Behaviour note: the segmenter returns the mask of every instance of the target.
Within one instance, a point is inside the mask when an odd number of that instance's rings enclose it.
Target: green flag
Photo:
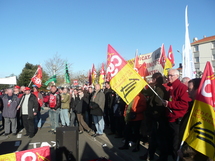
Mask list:
[[[53,76],[48,79],[50,80],[47,80],[44,84],[47,86],[50,82],[54,81],[56,83],[57,82],[56,75],[53,75]]]
[[[65,81],[66,83],[70,83],[70,76],[69,75],[67,63],[66,62],[65,71]]]

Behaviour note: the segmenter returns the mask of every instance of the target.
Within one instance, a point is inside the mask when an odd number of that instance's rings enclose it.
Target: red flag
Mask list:
[[[145,61],[138,69],[138,72],[140,76],[145,78],[145,77],[149,75],[146,65]]]
[[[174,56],[172,49],[172,45],[170,45],[168,53],[168,56],[167,56],[171,63],[172,63],[172,67],[175,65]]]
[[[90,70],[89,69],[88,77],[89,85],[93,84],[92,83],[92,75]]]
[[[137,54],[134,61],[134,69],[138,74],[138,70],[140,66],[139,61],[139,56]]]
[[[42,67],[39,65],[35,75],[31,78],[31,80],[39,89],[41,87],[42,81]]]
[[[164,46],[162,43],[161,52],[161,53],[159,61],[162,67],[164,68],[167,56],[166,58],[166,56]]]

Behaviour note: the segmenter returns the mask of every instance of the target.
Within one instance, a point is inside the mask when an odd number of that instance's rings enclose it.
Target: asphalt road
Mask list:
[[[122,139],[116,138],[112,135],[108,135],[104,134],[101,136],[93,137],[85,132],[83,134],[79,134],[78,144],[79,158],[80,161],[87,161],[99,158],[104,157],[113,161],[140,161],[139,156],[145,154],[147,146],[141,144],[140,151],[136,152],[132,152],[132,147],[127,150],[120,150],[117,148],[123,145]],[[48,116],[48,108],[44,108],[46,109],[41,111],[42,120],[43,124],[41,129],[37,131],[36,135],[31,139],[23,135],[25,134],[25,128],[21,131],[15,136],[11,135],[7,136],[2,136],[4,131],[2,128],[0,131],[0,155],[8,153],[30,149],[45,146],[50,146],[51,151],[51,155],[52,161],[58,161],[56,158],[56,134],[49,133],[50,128],[50,124]],[[74,140],[68,138],[67,142],[71,142],[72,145]],[[109,133],[109,129],[105,129],[105,133]],[[0,123],[1,126],[1,120]]]

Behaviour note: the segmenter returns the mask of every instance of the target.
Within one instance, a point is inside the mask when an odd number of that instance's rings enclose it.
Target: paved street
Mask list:
[[[123,145],[122,139],[114,138],[114,135],[105,135],[99,136],[95,138],[89,135],[88,133],[84,132],[83,134],[79,134],[79,161],[86,161],[97,158],[101,157],[105,157],[113,161],[138,161],[140,155],[143,155],[146,151],[146,147],[142,145],[139,152],[132,152],[132,147],[127,150],[120,150],[117,148]],[[19,151],[46,146],[51,146],[51,151],[52,161],[55,161],[55,153],[56,139],[56,135],[48,132],[50,129],[50,127],[47,109],[41,111],[42,115],[43,123],[42,129],[38,130],[35,136],[31,139],[23,135],[25,134],[25,130],[20,131],[16,136],[11,135],[7,136],[0,136],[0,154],[4,154]],[[1,129],[0,134],[2,134],[4,130]],[[106,133],[110,132],[106,129]],[[1,121],[0,124],[1,126]]]

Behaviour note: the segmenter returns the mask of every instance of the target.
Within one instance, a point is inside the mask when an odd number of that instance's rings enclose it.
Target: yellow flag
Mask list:
[[[16,154],[14,153],[7,153],[9,154],[0,155],[0,161],[16,161]]]
[[[166,77],[168,74],[168,70],[172,68],[172,64],[170,60],[167,58],[166,59],[165,64],[163,72],[163,73]]]
[[[126,104],[128,104],[133,100],[135,96],[139,94],[142,89],[144,88],[147,83],[141,77],[118,53],[111,45],[108,45],[108,49],[107,64],[108,65],[107,72],[108,73],[110,74],[110,84],[112,89],[124,100]]]
[[[100,86],[102,87],[105,82],[105,74],[104,65],[102,62],[102,66],[100,71],[99,82]]]
[[[213,72],[212,66],[211,66],[210,62],[207,62],[201,81],[195,101],[185,130],[184,135],[182,140],[184,141],[190,146],[199,152],[205,155],[214,160],[215,160],[215,114],[214,110],[215,104],[215,94],[214,90],[215,84],[215,78]]]

